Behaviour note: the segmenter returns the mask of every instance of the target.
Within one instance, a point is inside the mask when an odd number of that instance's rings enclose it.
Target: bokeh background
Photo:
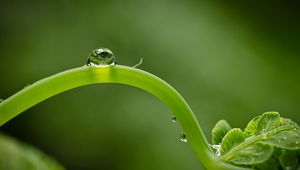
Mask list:
[[[228,1],[190,0],[182,1],[161,0],[145,1],[131,0],[127,1],[117,0],[92,0],[88,1],[50,0],[39,1],[35,0],[0,0],[0,7],[0,62],[0,98],[5,99],[33,82],[61,71],[81,66],[85,63],[88,55],[94,49],[100,47],[110,48],[116,55],[119,64],[132,66],[139,62],[141,57],[145,60],[139,68],[151,72],[170,83],[184,96],[196,115],[208,139],[210,139],[210,131],[219,119],[227,119],[233,127],[244,127],[251,118],[266,111],[278,111],[285,117],[291,118],[300,124],[300,31],[299,4],[295,1],[268,2],[254,1]],[[37,147],[47,154],[53,156],[69,170],[127,170],[163,170],[167,169],[180,170],[186,169],[193,170],[203,169],[188,144],[180,142],[179,137],[181,130],[177,124],[171,123],[171,111],[156,98],[141,90],[121,85],[102,84],[83,87],[60,94],[45,101],[30,109],[1,127],[1,131],[29,144]]]

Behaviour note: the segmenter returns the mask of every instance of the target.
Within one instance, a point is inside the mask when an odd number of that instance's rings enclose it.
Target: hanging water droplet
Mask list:
[[[116,63],[115,57],[112,51],[106,48],[98,48],[100,49],[93,50],[88,59],[88,60],[86,64],[88,66],[96,66],[111,65],[115,65]]]
[[[173,115],[171,120],[172,120],[173,123],[176,123],[177,119],[176,116]]]
[[[182,132],[181,134],[180,132],[180,139],[181,141],[186,143],[187,141],[186,135]]]

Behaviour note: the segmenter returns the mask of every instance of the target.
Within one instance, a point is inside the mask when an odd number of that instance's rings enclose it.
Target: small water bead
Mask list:
[[[112,51],[106,48],[98,48],[100,49],[93,50],[91,54],[89,56],[88,60],[86,64],[88,66],[97,66],[110,65],[114,65],[116,64],[116,60],[114,55]]]
[[[186,143],[187,141],[186,135],[183,133],[180,134],[180,139],[181,141]]]
[[[177,119],[176,116],[172,116],[172,119],[171,119],[173,123],[176,123]]]

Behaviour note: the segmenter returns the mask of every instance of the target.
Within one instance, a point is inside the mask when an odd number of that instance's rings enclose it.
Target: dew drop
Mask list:
[[[106,48],[98,48],[100,49],[93,50],[91,54],[90,54],[86,64],[88,66],[98,66],[111,65],[115,65],[116,63],[115,57],[112,51]]]
[[[221,145],[215,145],[211,144],[210,146],[215,150],[217,151],[215,153],[217,157],[220,157],[222,155],[220,153]]]
[[[173,115],[171,120],[172,120],[173,123],[176,123],[177,119],[176,116]]]
[[[181,134],[180,132],[180,139],[181,141],[186,143],[187,141],[186,135],[182,132]]]

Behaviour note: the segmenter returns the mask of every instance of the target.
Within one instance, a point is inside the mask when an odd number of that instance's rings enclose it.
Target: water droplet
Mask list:
[[[297,146],[300,142],[298,141],[296,141],[295,143]]]
[[[106,48],[98,48],[100,49],[93,50],[88,59],[88,60],[86,64],[88,66],[96,66],[111,65],[115,65],[116,63],[115,57],[112,51]]]
[[[175,123],[176,123],[177,119],[176,116],[173,115],[172,118],[172,122]]]
[[[220,149],[216,150],[216,156],[219,157],[221,156]]]
[[[186,135],[184,133],[180,133],[180,139],[181,141],[186,143],[187,141]]]
[[[216,150],[215,154],[217,154],[215,155],[219,157],[221,154],[220,153],[221,145],[215,145],[211,144],[210,146],[215,150]]]

